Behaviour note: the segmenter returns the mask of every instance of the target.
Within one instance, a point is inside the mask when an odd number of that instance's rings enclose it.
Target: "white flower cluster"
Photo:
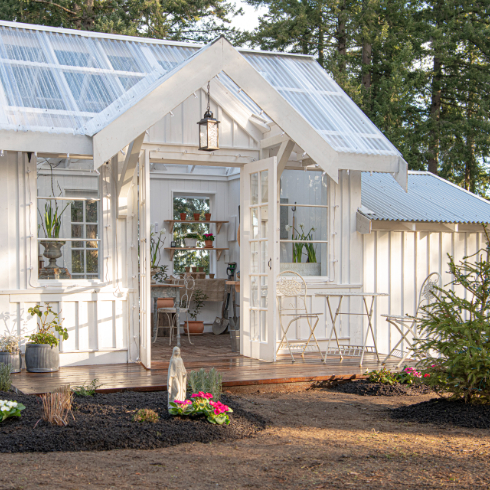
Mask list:
[[[4,400],[0,400],[0,411],[9,411],[13,408],[16,408],[17,406],[17,402]]]

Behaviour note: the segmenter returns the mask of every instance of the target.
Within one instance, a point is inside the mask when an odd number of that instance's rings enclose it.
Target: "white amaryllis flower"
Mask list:
[[[286,231],[290,231],[292,227],[289,225],[285,225],[285,227]]]
[[[166,233],[167,232],[166,228],[163,228],[162,231],[162,233]]]
[[[17,405],[17,403],[13,401],[8,401],[6,405],[12,407],[16,407]]]

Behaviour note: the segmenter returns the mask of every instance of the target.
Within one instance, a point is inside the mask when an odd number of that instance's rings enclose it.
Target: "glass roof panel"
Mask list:
[[[112,37],[95,33],[77,35],[76,31],[44,28],[3,22],[0,26],[0,129],[94,135],[161,83],[170,72],[190,58],[201,46],[117,36]],[[337,152],[400,155],[396,149],[313,58],[242,50],[241,54],[311,125]],[[266,121],[271,120],[226,74],[220,73],[220,80],[243,105]]]

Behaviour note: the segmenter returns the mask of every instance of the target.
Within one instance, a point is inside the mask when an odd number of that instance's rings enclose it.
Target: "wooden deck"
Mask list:
[[[380,368],[373,355],[368,355],[361,368],[359,364],[359,357],[347,357],[341,362],[338,356],[329,357],[326,364],[322,363],[318,354],[306,354],[304,361],[298,354],[293,365],[289,356],[281,356],[275,364],[248,358],[232,352],[228,335],[215,336],[211,334],[190,337],[194,345],[189,345],[186,337],[182,337],[182,355],[187,371],[214,367],[223,374],[223,387],[252,385],[318,381],[354,378],[362,376],[368,370]],[[38,374],[24,372],[13,375],[13,385],[23,393],[37,394],[49,392],[61,385],[68,384],[75,386],[88,383],[95,378],[103,386],[97,391],[106,392],[125,390],[148,391],[166,390],[166,381],[168,364],[173,346],[168,346],[168,339],[160,337],[152,347],[152,369],[148,370],[139,364],[102,365],[61,368],[57,373]],[[398,360],[394,358],[387,366],[394,366]]]

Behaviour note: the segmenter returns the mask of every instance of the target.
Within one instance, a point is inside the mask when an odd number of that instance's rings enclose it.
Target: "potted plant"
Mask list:
[[[185,244],[187,248],[196,248],[197,244],[197,242],[202,240],[202,237],[197,233],[187,233],[185,236]]]
[[[192,321],[186,321],[184,329],[186,335],[188,330],[191,335],[199,335],[203,333],[204,329],[204,325],[203,321],[197,321],[197,317],[200,311],[204,305],[204,302],[208,297],[201,289],[196,289],[193,297],[194,309],[189,311],[189,315],[192,319]]]
[[[211,219],[211,213],[205,213],[205,221],[210,221]]]
[[[186,221],[186,218],[187,216],[185,212],[181,213],[180,214],[180,220],[182,221]]]
[[[193,213],[193,216],[195,221],[199,221],[200,219],[201,214],[199,213]]]
[[[211,233],[205,233],[203,236],[205,244],[205,248],[213,248],[213,243],[215,239],[214,235]]]
[[[7,333],[4,333],[0,338],[0,364],[10,365],[10,373],[17,373],[21,372],[22,362],[21,353],[19,347],[19,342],[21,339],[21,337]]]
[[[33,316],[37,316],[39,331],[28,336],[29,341],[26,345],[25,360],[27,371],[39,373],[59,371],[59,340],[54,334],[53,330],[59,334],[60,338],[64,340],[68,339],[68,333],[67,329],[62,327],[62,319],[59,314],[53,311],[49,303],[45,303],[44,311],[39,304],[27,310]]]
[[[293,244],[292,255],[293,263],[281,263],[280,268],[281,272],[284,271],[291,270],[303,276],[321,276],[321,263],[317,261],[315,244],[308,242],[313,240],[313,233],[315,229],[313,226],[307,234],[304,230],[304,224],[299,224],[300,232],[295,227],[288,225],[285,226],[286,231],[292,231],[292,240],[294,240]],[[305,262],[301,262],[304,255],[306,258]]]

